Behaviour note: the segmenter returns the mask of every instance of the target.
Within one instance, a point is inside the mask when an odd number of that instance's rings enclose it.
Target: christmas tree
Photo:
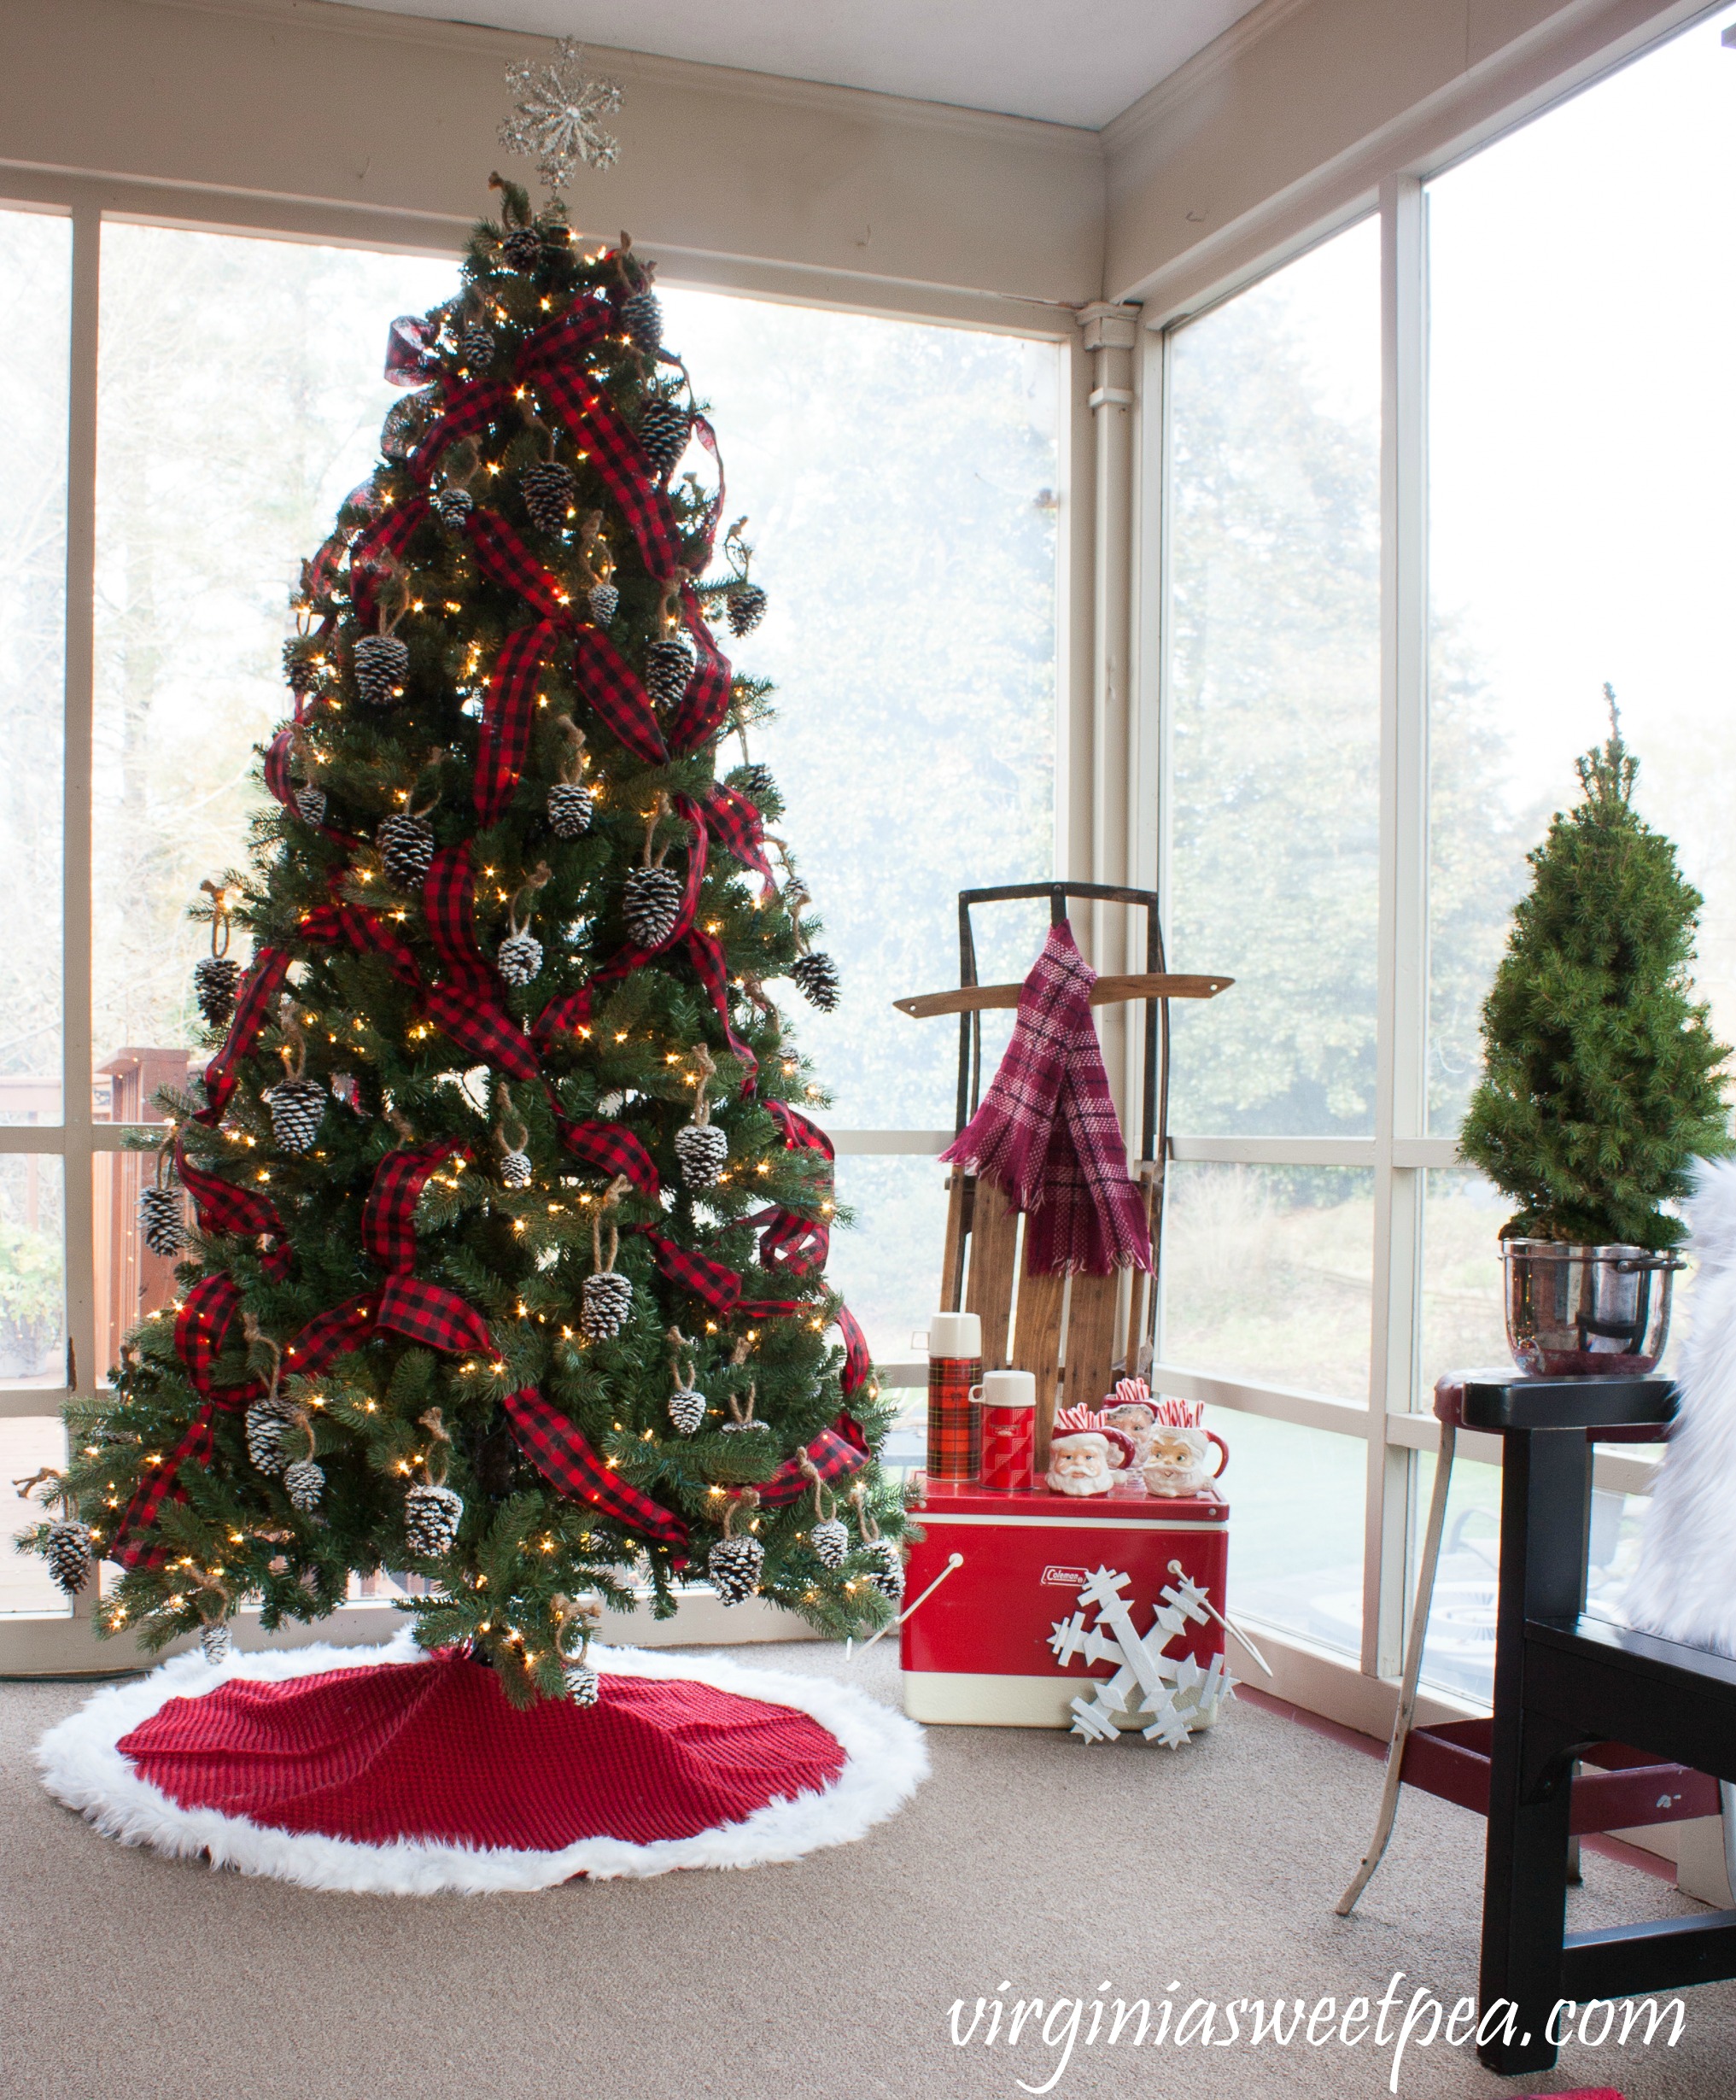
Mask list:
[[[1690,1161],[1730,1151],[1721,1066],[1730,1051],[1710,1032],[1708,1006],[1694,1000],[1690,970],[1702,898],[1680,875],[1672,843],[1652,828],[1632,806],[1638,763],[1622,742],[1613,692],[1606,686],[1612,726],[1606,743],[1576,761],[1583,795],[1572,810],[1555,815],[1544,843],[1529,855],[1533,887],[1515,909],[1511,936],[1482,1010],[1484,1071],[1460,1133],[1460,1152],[1521,1208],[1503,1228],[1503,1237],[1667,1249],[1682,1237],[1686,1227],[1661,1207],[1688,1191]]]
[[[710,620],[747,635],[765,608],[739,523],[713,554],[723,495],[675,472],[692,440],[717,451],[632,244],[583,252],[558,202],[535,218],[524,191],[500,181],[502,219],[476,226],[453,299],[393,326],[387,371],[405,389],[382,431],[382,460],[305,569],[285,663],[295,716],[260,756],[270,811],[255,821],[250,869],[207,885],[213,950],[197,975],[212,1055],[201,1086],[161,1098],[170,1128],[140,1224],[156,1249],[181,1247],[178,1301],[132,1332],[106,1394],[73,1403],[60,1518],[26,1535],[72,1588],[102,1559],[125,1571],[97,1617],[153,1647],[195,1628],[219,1654],[234,1612],[257,1604],[266,1627],[330,1612],[357,1573],[402,1575],[423,1645],[472,1644],[517,1701],[584,1691],[573,1633],[593,1599],[670,1613],[681,1583],[709,1578],[728,1602],[758,1592],[835,1635],[884,1623],[902,1592],[902,1495],[873,1461],[886,1427],[860,1331],[822,1275],[833,1213],[831,1145],[799,1106],[822,1099],[767,987],[788,978],[825,1007],[837,989],[789,854],[763,830],[782,807],[769,773],[746,762],[746,728],[770,711],[768,688],[730,673]],[[246,972],[225,952],[232,927],[254,938]],[[744,763],[723,773],[719,746],[739,734]]]

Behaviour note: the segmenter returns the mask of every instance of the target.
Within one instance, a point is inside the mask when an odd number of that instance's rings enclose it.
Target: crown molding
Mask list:
[[[1200,95],[1219,75],[1237,64],[1252,48],[1272,34],[1293,15],[1314,4],[1314,0],[1265,0],[1109,120],[1097,135],[1107,159],[1128,151]]]

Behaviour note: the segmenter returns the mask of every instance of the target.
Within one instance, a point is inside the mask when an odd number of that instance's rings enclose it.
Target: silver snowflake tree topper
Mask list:
[[[517,60],[506,67],[506,84],[516,98],[514,114],[500,123],[500,142],[515,153],[536,159],[541,181],[556,196],[565,187],[577,162],[599,170],[614,164],[619,152],[617,138],[601,128],[598,120],[621,108],[623,94],[618,82],[587,77],[582,46],[570,37],[558,39],[552,61]]]

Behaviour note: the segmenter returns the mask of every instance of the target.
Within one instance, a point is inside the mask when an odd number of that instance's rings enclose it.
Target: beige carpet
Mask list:
[[[1378,1763],[1271,1712],[1242,1705],[1213,1738],[1178,1754],[1026,1731],[931,1729],[934,1775],[908,1810],[857,1845],[784,1867],[566,1887],[538,1895],[414,1900],[325,1895],[167,1861],[106,1841],[40,1792],[28,1755],[38,1733],[88,1694],[88,1687],[0,1684],[0,2090],[11,2100],[686,2100],[1006,2097],[1046,2082],[1060,2054],[1025,2036],[1016,2050],[949,2039],[952,2002],[995,1998],[1161,1997],[1217,1999],[1378,1996],[1395,1969],[1449,2000],[1473,1990],[1482,1823],[1441,1803],[1407,1796],[1392,1853],[1355,1921],[1336,1919],[1331,1904],[1365,1841],[1380,1780]],[[1298,2038],[1289,2048],[1079,2046],[1054,2091],[1065,2096],[1377,2095],[1388,2091],[1393,2052]],[[1686,2027],[1677,2048],[1569,2050],[1556,2075],[1507,2085],[1442,2041],[1406,2056],[1398,2090],[1419,2100],[1612,2084],[1633,2100],[1727,2100],[1736,2088],[1736,1986],[1686,1992]],[[1573,1916],[1587,1926],[1688,1909],[1663,1882],[1591,1856]],[[815,1644],[736,1653],[774,1668],[845,1674],[842,1651]],[[872,1693],[897,1699],[896,1658],[877,1649],[857,1669]]]

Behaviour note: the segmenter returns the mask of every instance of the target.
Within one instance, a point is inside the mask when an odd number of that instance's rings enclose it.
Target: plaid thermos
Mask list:
[[[1036,1383],[1033,1374],[1012,1369],[986,1372],[974,1391],[980,1413],[979,1483],[982,1489],[1010,1492],[1030,1491],[1033,1486],[1033,1474]]]
[[[978,1474],[979,1423],[970,1393],[982,1374],[979,1316],[953,1313],[934,1314],[929,1327],[926,1471],[931,1480],[973,1481]]]

